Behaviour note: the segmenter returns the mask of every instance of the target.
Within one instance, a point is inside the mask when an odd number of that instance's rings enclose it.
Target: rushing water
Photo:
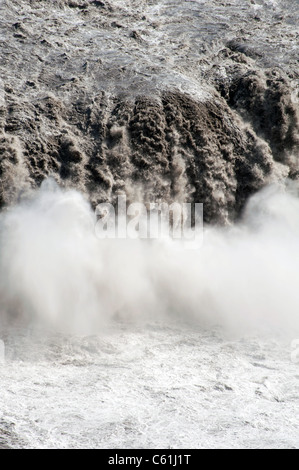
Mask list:
[[[298,2],[293,0],[150,0],[101,0],[57,0],[50,2],[33,0],[0,1],[0,339],[0,448],[298,448],[299,310],[299,209],[298,164]],[[97,237],[94,207],[100,202],[113,202],[117,195],[127,195],[130,202],[203,202],[205,219],[202,245],[189,249],[177,239],[101,239]]]
[[[299,201],[293,184],[289,189],[270,187],[255,196],[249,203],[242,222],[228,229],[210,228],[205,231],[203,245],[195,250],[185,250],[176,242],[141,240],[100,240],[95,237],[93,213],[84,198],[75,191],[64,191],[46,182],[42,188],[15,207],[1,214],[1,287],[2,335],[5,346],[5,360],[1,366],[1,444],[16,447],[101,447],[105,448],[158,447],[296,447],[298,443],[298,426],[296,414],[298,403],[298,366],[294,340],[299,336],[297,279],[299,275],[298,261]]]

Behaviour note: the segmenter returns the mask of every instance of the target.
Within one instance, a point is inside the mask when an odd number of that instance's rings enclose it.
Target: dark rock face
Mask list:
[[[54,1],[52,9],[46,1],[8,0],[1,5],[0,120],[0,202],[2,206],[13,203],[25,189],[38,186],[46,176],[52,176],[63,186],[77,188],[88,196],[92,204],[114,199],[120,193],[125,192],[130,200],[196,201],[204,203],[205,221],[225,223],[237,217],[249,196],[268,182],[287,177],[298,178],[298,99],[296,87],[298,76],[292,45],[297,32],[291,20],[296,13],[290,2],[251,2],[244,0],[240,3],[207,1],[198,2],[164,1],[143,2],[91,1]],[[278,30],[285,53],[282,59],[276,40]]]

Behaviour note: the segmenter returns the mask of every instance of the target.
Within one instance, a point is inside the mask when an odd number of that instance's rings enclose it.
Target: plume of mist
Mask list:
[[[241,221],[230,227],[205,227],[203,245],[195,250],[185,250],[179,241],[163,240],[98,239],[95,234],[95,216],[88,203],[80,193],[72,190],[63,190],[50,180],[46,180],[39,189],[28,196],[17,205],[1,213],[0,220],[0,315],[2,323],[34,325],[39,324],[60,330],[85,334],[98,332],[114,317],[130,321],[149,320],[175,317],[207,326],[218,325],[235,332],[258,330],[274,331],[291,334],[299,330],[299,211],[298,186],[292,185],[267,187],[249,200]]]

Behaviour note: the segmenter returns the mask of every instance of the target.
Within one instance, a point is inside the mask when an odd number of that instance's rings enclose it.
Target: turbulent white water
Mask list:
[[[47,344],[43,338],[34,344],[40,349],[32,348],[32,337],[10,340],[9,351],[10,359],[1,370],[1,428],[14,422],[9,440],[15,447],[22,446],[37,448],[84,448],[135,448],[268,447],[298,447],[298,365],[291,362],[289,344],[270,339],[252,338],[229,339],[216,332],[179,325],[148,325],[141,328],[119,325],[102,336],[63,339],[55,338]]]
[[[55,0],[51,1],[0,0],[0,305],[0,448],[298,448],[299,310],[299,185],[282,179],[298,179],[298,0],[129,0]],[[119,194],[126,194],[128,201],[203,202],[206,220],[222,223],[222,227],[205,226],[202,246],[191,250],[177,240],[99,239],[96,235],[96,217],[85,197],[94,205],[104,201],[114,201]],[[80,191],[62,189],[51,180],[45,180],[39,190],[33,191],[49,174],[62,186]],[[238,215],[248,200],[242,218],[233,225],[224,227]]]
[[[297,284],[299,277],[299,210],[298,188],[294,185],[268,187],[250,199],[241,222],[230,228],[205,228],[203,245],[198,250],[184,250],[178,242],[146,240],[98,240],[94,233],[95,217],[86,200],[76,191],[63,191],[47,180],[41,188],[1,215],[1,335],[6,347],[6,361],[1,367],[0,430],[3,436],[0,443],[17,447],[191,447],[298,447],[298,366],[294,340],[299,337],[299,295]]]

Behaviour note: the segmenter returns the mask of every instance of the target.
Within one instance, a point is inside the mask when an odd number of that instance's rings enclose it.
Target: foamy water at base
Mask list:
[[[166,325],[162,322],[142,325],[111,325],[102,336],[70,337],[45,335],[18,330],[6,336],[6,364],[1,366],[0,399],[0,446],[35,448],[271,448],[298,448],[298,392],[299,366],[291,358],[291,344],[281,339],[271,339],[264,337],[226,337],[217,330],[211,331],[173,322]]]

